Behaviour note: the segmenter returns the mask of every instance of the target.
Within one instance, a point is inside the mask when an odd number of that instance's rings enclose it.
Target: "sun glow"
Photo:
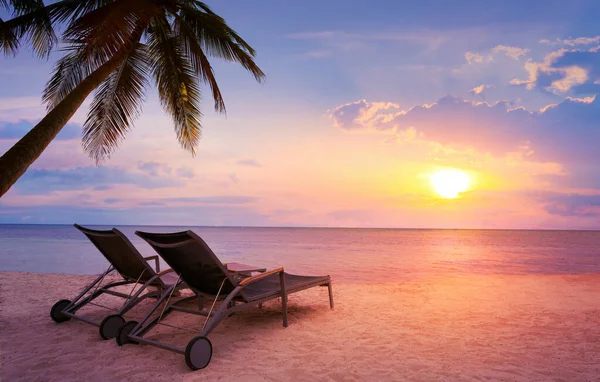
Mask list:
[[[441,197],[450,199],[458,197],[459,194],[467,190],[471,182],[470,176],[465,172],[458,170],[440,170],[440,171],[433,173],[430,177],[431,184],[434,189]]]

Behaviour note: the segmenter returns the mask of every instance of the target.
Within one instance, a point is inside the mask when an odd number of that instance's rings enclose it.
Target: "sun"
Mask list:
[[[461,192],[465,192],[468,188],[471,182],[470,176],[466,172],[458,170],[440,170],[440,171],[433,173],[430,177],[431,184],[434,189],[441,197],[450,199],[458,197]]]

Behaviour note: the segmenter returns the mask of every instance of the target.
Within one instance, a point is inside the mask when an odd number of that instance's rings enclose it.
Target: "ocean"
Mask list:
[[[154,255],[153,250],[133,233],[137,230],[156,232],[172,232],[191,229],[203,238],[223,262],[238,262],[270,268],[284,266],[289,273],[319,275],[330,274],[334,281],[349,283],[367,283],[412,280],[424,277],[469,274],[567,274],[600,273],[600,231],[553,231],[374,229],[199,227],[122,226],[118,228],[125,233],[144,256]],[[12,271],[75,274],[100,274],[109,264],[82,233],[72,226],[64,225],[0,225],[0,271]],[[113,228],[102,226],[88,226],[97,229]]]

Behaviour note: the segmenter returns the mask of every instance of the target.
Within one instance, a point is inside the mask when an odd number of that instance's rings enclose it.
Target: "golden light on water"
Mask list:
[[[471,182],[470,176],[466,172],[459,170],[440,170],[430,175],[430,182],[433,188],[441,197],[450,199],[458,197],[461,192],[465,192],[468,188]]]

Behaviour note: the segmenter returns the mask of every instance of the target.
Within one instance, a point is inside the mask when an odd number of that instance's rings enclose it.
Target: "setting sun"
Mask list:
[[[468,174],[459,170],[440,170],[440,171],[433,173],[430,177],[431,184],[435,191],[443,198],[455,198],[462,192],[466,191],[471,181],[471,180]]]

